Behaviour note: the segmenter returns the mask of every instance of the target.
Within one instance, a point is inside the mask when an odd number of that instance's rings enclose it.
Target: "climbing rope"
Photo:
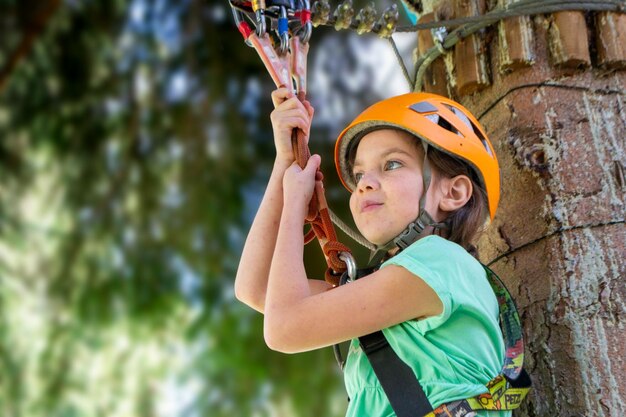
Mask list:
[[[239,0],[230,0],[234,19],[247,44],[256,50],[277,87],[293,88],[298,98],[302,103],[306,98],[306,64],[312,27],[310,19],[311,12],[308,0],[299,0],[295,9],[291,8],[293,3],[281,0],[266,3],[265,0],[254,0],[250,2],[243,2]],[[304,237],[305,244],[317,237],[328,266],[325,276],[326,281],[336,286],[341,276],[345,271],[353,269],[354,261],[350,249],[338,241],[326,200],[322,181],[323,175],[317,171],[315,189],[305,220],[312,228]],[[311,155],[302,130],[294,128],[291,140],[296,162],[301,168],[305,167]],[[273,34],[267,31],[267,18],[272,22],[271,28],[276,28]]]

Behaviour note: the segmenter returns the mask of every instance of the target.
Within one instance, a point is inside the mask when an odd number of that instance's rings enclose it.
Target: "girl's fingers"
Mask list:
[[[300,108],[284,109],[281,108],[273,111],[270,115],[271,118],[276,121],[284,119],[293,118],[295,117],[304,119],[309,121],[308,114],[304,110]]]
[[[314,109],[310,103],[310,102],[305,100],[303,103],[304,106],[307,112],[310,119],[312,119],[314,114]]]
[[[300,111],[298,109],[282,112],[273,112],[270,117],[274,126],[279,130],[288,129],[299,128],[308,134],[309,127],[310,125],[310,121],[307,116]]]
[[[293,117],[284,119],[276,123],[276,128],[275,126],[276,131],[282,131],[293,130],[294,128],[298,128],[307,134],[308,130],[308,121],[300,117]]]
[[[271,97],[273,104],[275,108],[277,107],[289,98],[294,97],[294,94],[287,88],[283,87],[276,90],[275,90],[271,93]]]
[[[318,154],[313,154],[309,159],[305,168],[305,170],[309,175],[314,176],[320,166],[321,158]]]

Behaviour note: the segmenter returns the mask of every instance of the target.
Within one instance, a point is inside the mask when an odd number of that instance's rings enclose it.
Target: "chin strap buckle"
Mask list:
[[[407,228],[400,235],[394,239],[394,244],[402,250],[406,249],[409,246],[416,241],[425,227],[417,222],[412,222],[414,223],[409,224]]]
[[[420,214],[416,220],[407,226],[407,227],[399,236],[395,238],[393,242],[401,251],[405,249],[413,243],[426,236],[431,234],[436,229],[447,229],[449,226],[444,222],[436,222],[427,211],[422,210]],[[433,230],[427,230],[430,226]]]

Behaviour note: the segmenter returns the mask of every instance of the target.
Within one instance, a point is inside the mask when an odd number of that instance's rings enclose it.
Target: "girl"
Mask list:
[[[499,170],[493,149],[475,118],[458,103],[432,94],[412,93],[381,101],[366,110],[342,132],[337,141],[335,159],[340,178],[351,193],[350,208],[357,227],[364,237],[378,247],[376,262],[383,261],[378,270],[347,285],[332,288],[324,281],[307,279],[303,263],[303,221],[312,195],[320,157],[314,154],[303,170],[295,163],[291,147],[291,132],[295,127],[309,133],[313,110],[309,103],[300,103],[288,89],[280,89],[271,94],[275,109],[271,114],[277,155],[266,191],[243,250],[235,284],[236,298],[264,314],[264,338],[271,349],[287,353],[302,352],[352,340],[344,372],[349,399],[348,416],[393,416],[394,412],[358,342],[358,337],[381,330],[395,352],[413,371],[433,407],[486,393],[485,385],[501,371],[504,360],[504,344],[498,321],[498,303],[480,263],[468,253],[473,239],[488,217],[493,218],[499,198]],[[477,415],[510,416],[506,412],[481,412]]]

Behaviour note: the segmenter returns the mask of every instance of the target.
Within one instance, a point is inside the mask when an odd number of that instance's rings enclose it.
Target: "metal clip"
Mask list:
[[[342,29],[347,29],[350,27],[352,19],[354,15],[354,10],[351,0],[345,0],[335,11],[334,15],[335,19],[335,29],[338,31]]]
[[[317,0],[313,5],[311,18],[313,26],[317,27],[325,24],[328,22],[330,15],[330,5],[328,0]]]
[[[266,8],[265,0],[252,0],[252,8],[255,13],[256,27],[256,33],[258,37],[262,37],[266,32],[265,8]]]
[[[434,44],[442,54],[445,53],[445,48],[443,47],[443,43],[448,33],[447,28],[443,27],[439,27],[431,29],[431,33],[433,40]]]
[[[278,33],[280,41],[278,52],[280,55],[284,55],[288,52],[289,42],[289,34],[287,9],[283,6],[280,6],[280,12],[278,20]]]
[[[360,35],[371,31],[376,23],[377,17],[377,13],[373,2],[370,2],[367,6],[360,10],[356,18],[357,29],[357,33]]]
[[[385,10],[381,17],[379,23],[380,25],[378,33],[379,37],[384,38],[388,38],[395,32],[399,15],[396,3],[392,5]]]
[[[347,282],[352,282],[356,279],[357,271],[356,264],[354,258],[351,253],[341,251],[338,256],[340,260],[341,260],[346,264],[348,277]]]
[[[300,39],[303,43],[308,43],[312,34],[311,12],[310,1],[308,0],[300,0],[301,7],[299,11],[300,17],[301,28],[299,31],[298,35]]]

